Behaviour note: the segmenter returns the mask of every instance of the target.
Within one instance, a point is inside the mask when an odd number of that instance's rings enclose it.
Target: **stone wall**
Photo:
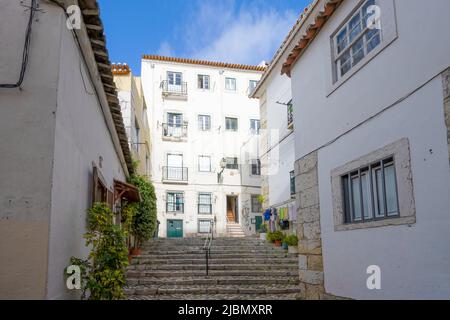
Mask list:
[[[316,152],[296,161],[295,167],[298,210],[298,221],[297,232],[299,240],[298,248],[299,252],[299,274],[303,299],[321,299],[325,293],[324,286],[324,279],[322,249],[320,219],[319,189],[318,182],[318,154]]]
[[[445,120],[447,128],[447,136],[449,152],[449,165],[450,163],[450,68],[443,73],[442,77],[443,81],[444,103]]]

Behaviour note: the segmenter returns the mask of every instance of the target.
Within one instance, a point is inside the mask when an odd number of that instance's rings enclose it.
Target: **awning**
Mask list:
[[[125,199],[130,202],[140,202],[141,200],[139,190],[136,186],[123,182],[116,180],[114,180],[114,190],[115,188],[114,202],[115,202],[120,199]]]

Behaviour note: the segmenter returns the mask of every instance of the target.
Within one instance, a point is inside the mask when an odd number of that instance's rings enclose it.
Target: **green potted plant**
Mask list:
[[[297,254],[298,252],[298,237],[295,235],[290,235],[286,237],[284,241],[288,246],[288,252],[291,254]]]
[[[262,224],[260,229],[259,231],[260,235],[260,239],[262,240],[266,240],[267,236],[267,226],[266,224]]]
[[[273,242],[275,243],[275,246],[280,247],[282,246],[282,241],[284,236],[282,232],[280,231],[275,231],[272,235]]]
[[[282,242],[282,248],[287,251],[288,249],[288,245],[286,241],[287,236],[284,236]]]

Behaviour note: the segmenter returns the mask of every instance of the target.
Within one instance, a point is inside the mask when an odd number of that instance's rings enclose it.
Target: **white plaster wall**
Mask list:
[[[287,104],[291,99],[291,80],[286,75],[281,76],[276,66],[272,75],[268,77],[265,84],[266,88],[267,106],[267,126],[268,134],[269,158],[270,166],[268,179],[269,187],[269,206],[276,206],[285,202],[291,200],[290,189],[290,172],[294,170],[295,152],[294,134],[292,130],[288,129],[287,106],[282,104]]]
[[[440,79],[435,79],[432,83],[398,106],[325,149],[319,151],[319,177],[321,220],[325,274],[325,285],[327,292],[337,295],[360,299],[403,299],[422,298],[429,299],[450,298],[450,240],[448,231],[450,230],[450,179],[446,130],[443,120],[442,85]],[[330,173],[333,169],[405,137],[410,140],[412,172],[417,223],[412,226],[399,226],[336,232],[334,230]],[[381,281],[382,290],[368,290],[366,286],[367,275],[366,270],[369,265],[377,265],[381,267],[382,276]]]
[[[56,102],[56,94],[58,70],[60,28],[55,27],[61,24],[61,17],[53,6],[41,5],[46,14],[36,13],[38,21],[34,21],[28,66],[21,89],[0,89],[0,155],[0,299],[44,299],[46,294],[48,241],[51,199],[50,194],[52,177]],[[0,83],[14,83],[18,81],[22,60],[22,53],[29,13],[18,1],[0,0]]]
[[[88,74],[72,35],[64,26],[64,20],[59,27],[62,31],[56,116],[55,147],[53,165],[51,218],[48,269],[47,299],[63,299],[75,297],[65,288],[64,268],[68,266],[70,257],[74,256],[82,258],[86,257],[88,253],[83,236],[86,224],[87,210],[91,207],[92,195],[92,167],[94,162],[99,167],[99,158],[103,157],[101,172],[109,189],[114,190],[114,178],[124,182],[126,178],[116,152],[99,103],[89,80]]]
[[[158,198],[158,216],[161,223],[160,228],[160,236],[166,236],[166,220],[176,217],[165,213],[166,209],[165,200],[167,190],[174,191],[185,190],[185,212],[181,218],[185,219],[185,234],[197,233],[197,194],[202,191],[213,192],[217,197],[213,210],[217,216],[217,232],[225,232],[226,220],[226,195],[240,195],[243,191],[241,185],[255,187],[251,193],[260,194],[260,177],[241,176],[238,170],[225,170],[224,174],[223,187],[217,184],[217,173],[221,170],[219,166],[220,160],[224,157],[240,156],[245,150],[240,147],[249,140],[250,119],[259,119],[258,101],[249,99],[248,94],[249,80],[259,80],[261,75],[257,72],[250,72],[180,64],[143,60],[142,65],[142,81],[145,98],[149,109],[149,121],[151,134],[154,138],[152,148],[152,173]],[[189,185],[162,184],[162,169],[166,164],[167,153],[182,153],[184,157],[184,166],[189,168]],[[183,113],[183,120],[188,120],[188,142],[166,142],[162,140],[162,124],[167,122],[166,116],[167,112],[178,112]],[[183,72],[183,81],[188,83],[188,100],[184,101],[169,99],[163,100],[160,87],[161,81],[166,80],[166,71]],[[209,173],[198,173],[198,155],[211,156],[213,172]],[[211,115],[212,129],[209,133],[198,131],[198,118],[200,114]],[[197,88],[197,74],[210,75],[210,91],[205,91]],[[238,118],[239,132],[225,132],[225,120],[227,116]],[[224,88],[225,77],[233,77],[237,79],[237,92],[226,92]],[[257,143],[253,151],[257,153]]]
[[[447,142],[443,113],[443,96],[440,78],[436,78],[424,88],[389,111],[374,119],[319,152],[319,176],[321,219],[326,289],[329,293],[354,298],[450,298],[449,275],[450,265],[448,232],[450,224],[450,204],[448,196],[450,189]],[[296,160],[330,141],[344,132],[410,93],[450,66],[450,45],[448,40],[450,2],[443,0],[429,1],[425,7],[420,0],[395,0],[398,38],[327,98],[328,89],[331,81],[330,37],[358,1],[345,1],[325,26],[294,67],[292,75],[293,98],[295,107],[295,128],[301,128],[301,134],[296,135]],[[344,232],[333,232],[330,170],[404,137],[410,139],[412,158],[412,170],[418,222],[413,226],[388,227]],[[369,291],[366,287],[366,267],[377,263],[382,269],[382,291]]]

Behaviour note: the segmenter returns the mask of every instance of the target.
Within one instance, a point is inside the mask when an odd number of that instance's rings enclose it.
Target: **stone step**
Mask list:
[[[289,294],[268,294],[264,295],[258,294],[179,294],[157,295],[143,296],[145,295],[131,296],[126,297],[129,300],[173,300],[202,301],[208,300],[219,301],[239,301],[243,300],[258,301],[275,301],[273,300],[289,301],[300,300],[300,295],[296,293]]]
[[[254,254],[258,253],[261,254],[283,254],[287,252],[284,250],[266,248],[253,250],[254,249],[235,249],[231,248],[226,250],[222,250],[215,248],[211,248],[210,255],[219,254],[239,254],[243,253]],[[188,250],[153,250],[155,251],[149,250],[142,250],[142,256],[149,255],[175,255],[180,254],[178,255],[193,254],[201,254],[205,255],[205,251],[202,249],[190,249]]]
[[[161,277],[153,277],[137,278],[127,277],[127,286],[134,286],[140,285],[149,286],[158,286],[165,285],[182,286],[199,285],[206,286],[229,285],[261,285],[265,286],[274,285],[299,285],[299,280],[298,276],[292,276],[278,277],[272,276],[260,277],[238,276],[204,276],[190,277],[174,277],[176,278],[168,277],[165,278]]]
[[[219,246],[213,245],[210,250],[219,251],[239,250],[262,251],[285,251],[281,247],[269,246],[228,246]],[[148,252],[169,251],[183,252],[190,251],[203,251],[204,246],[155,246],[151,247],[144,247],[140,250],[143,252]]]
[[[292,258],[290,257],[281,259],[275,258],[270,259],[260,258],[249,258],[243,259],[239,258],[223,259],[215,259],[213,256],[209,261],[210,265],[219,264],[232,264],[236,265],[241,264],[247,264],[254,265],[261,264],[274,265],[279,266],[287,264],[297,264],[298,260],[296,257]],[[194,259],[190,258],[183,258],[170,260],[168,259],[148,259],[136,258],[132,260],[131,264],[136,265],[140,264],[147,265],[184,264],[198,264],[205,265],[205,258],[204,256],[201,258]]]
[[[232,264],[209,264],[209,270],[234,270],[238,271],[255,270],[273,270],[298,271],[298,264]],[[206,270],[206,266],[204,260],[202,264],[172,264],[154,265],[148,264],[136,265],[132,265],[126,269],[130,271],[157,270],[174,270],[172,271],[181,270]]]
[[[208,275],[212,277],[217,276],[219,277],[224,276],[241,276],[264,277],[270,276],[283,277],[298,276],[298,272],[295,270],[289,271],[291,270],[210,270]],[[174,278],[178,277],[201,276],[206,276],[205,270],[137,270],[130,270],[126,272],[126,276],[132,278],[159,277],[165,278],[170,277]]]
[[[283,259],[281,258],[292,256],[287,253],[247,253],[212,253],[210,258],[219,259],[234,259],[232,258],[241,259],[255,258],[272,259]],[[149,255],[143,255],[135,257],[134,259],[146,260],[159,259],[166,259],[170,260],[181,259],[198,259],[205,258],[205,252],[195,254],[163,254],[157,255],[153,254]]]
[[[272,294],[289,294],[300,293],[300,287],[296,285],[279,285],[216,285],[212,286],[204,285],[188,285],[184,286],[168,285],[149,285],[145,286],[141,285],[124,287],[124,292],[126,295],[137,296],[161,295],[184,294],[259,294],[263,295]]]

